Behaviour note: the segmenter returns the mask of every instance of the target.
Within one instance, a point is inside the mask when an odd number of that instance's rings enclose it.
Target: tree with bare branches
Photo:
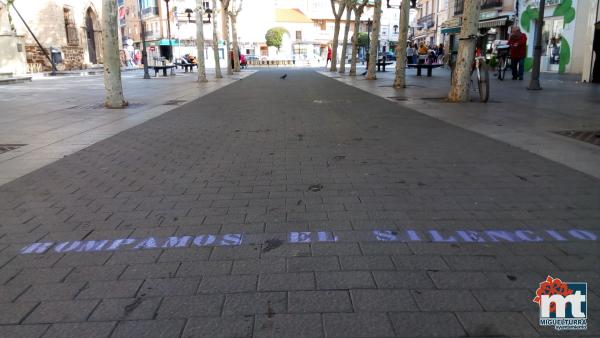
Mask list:
[[[215,63],[215,68],[216,78],[223,78],[220,66],[219,54],[218,49],[218,33],[217,26],[218,28],[216,17],[217,12],[218,12],[216,4],[216,0],[212,0],[213,20],[213,39],[212,43],[214,59]]]
[[[118,34],[117,7],[116,0],[103,0],[102,5],[103,41],[103,50],[104,60],[103,64],[104,72],[105,100],[105,106],[108,108],[122,108],[126,107],[128,103],[124,99],[122,87],[120,53],[119,49]]]
[[[232,1],[231,5],[232,9],[228,11],[229,16],[231,20],[232,38],[232,43],[234,59],[234,72],[240,72],[240,65],[238,40],[237,31],[237,17],[239,13],[242,9],[242,0],[230,0]]]
[[[396,48],[396,66],[395,73],[394,88],[404,88],[406,85],[406,75],[407,43],[409,23],[409,12],[410,0],[402,0],[400,9],[399,28],[398,42]]]
[[[460,41],[457,56],[457,60],[452,75],[452,85],[448,97],[448,101],[453,102],[465,102],[469,101],[469,89],[471,78],[471,70],[474,59],[474,55],[476,44],[476,38],[478,31],[477,27],[479,19],[480,7],[480,1],[465,1],[464,6],[464,11],[460,36],[459,41]]]
[[[345,68],[347,52],[348,38],[349,32],[353,5],[357,0],[345,0],[344,3],[346,7],[346,17],[344,31],[344,35],[342,45],[342,53],[340,58],[339,73],[344,75],[345,71]]]
[[[350,68],[349,75],[354,76],[356,75],[356,68],[358,49],[358,40],[360,25],[360,19],[364,11],[364,9],[368,2],[368,0],[360,0],[354,1],[353,10],[355,15],[354,24],[354,33],[352,39],[351,64]]]
[[[370,41],[369,54],[370,52],[369,58],[366,77],[367,80],[376,80],[376,68],[378,49],[379,36],[381,24],[381,14],[382,0],[375,0],[374,12],[373,19],[373,27],[372,36]]]
[[[198,82],[208,82],[206,75],[205,58],[205,51],[204,53],[205,45],[204,32],[203,27],[204,23],[203,16],[206,9],[203,0],[196,0],[196,23],[197,51],[198,73]]]
[[[228,13],[230,0],[220,0],[221,4],[222,34],[225,42],[225,55],[227,62],[227,75],[233,75],[232,59],[230,53],[230,48],[229,25],[229,17]]]
[[[330,0],[331,6],[335,20],[334,31],[334,35],[332,45],[332,55],[330,71],[334,72],[337,71],[337,50],[339,43],[339,35],[341,22],[341,18],[346,7],[344,0]],[[337,3],[337,9],[335,8]]]

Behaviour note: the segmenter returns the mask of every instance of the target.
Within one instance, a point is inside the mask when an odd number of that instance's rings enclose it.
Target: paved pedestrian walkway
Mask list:
[[[567,281],[588,283],[588,330],[570,335],[600,336],[599,288],[600,180],[517,148],[449,124],[310,71],[278,69],[262,71],[95,144],[0,187],[0,337],[357,337],[554,336],[556,331],[539,325],[539,307],[532,302],[537,286],[549,275]]]
[[[365,80],[364,76],[350,76],[321,70],[321,74],[356,87],[427,115],[531,152],[581,171],[600,179],[600,147],[555,133],[557,132],[574,131],[600,131],[600,115],[596,112],[600,93],[600,86],[578,82],[579,75],[541,73],[541,91],[527,91],[530,73],[525,74],[525,81],[497,80],[490,71],[490,101],[484,104],[478,102],[476,91],[471,92],[472,99],[471,103],[455,104],[444,101],[450,89],[450,70],[441,68],[435,69],[432,77],[416,76],[416,69],[407,69],[407,87],[403,89],[396,89],[392,86],[395,74],[393,66],[389,72],[378,72],[376,81]]]
[[[107,109],[103,106],[104,96],[102,71],[91,70],[98,75],[42,77],[29,83],[2,86],[0,97],[0,185],[6,183],[111,136],[164,113],[183,103],[200,97],[251,74],[252,70],[215,80],[212,68],[208,75],[210,82],[200,84],[196,82],[198,72],[184,73],[182,69],[176,72],[176,76],[154,77],[150,80],[143,79],[143,70],[132,70],[123,73],[124,94],[130,105],[125,109]],[[3,152],[2,145],[21,145],[9,152]]]

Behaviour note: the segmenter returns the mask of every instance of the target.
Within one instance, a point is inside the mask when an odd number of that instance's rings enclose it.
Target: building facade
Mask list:
[[[85,1],[69,0],[37,0],[35,4],[28,6],[23,3],[16,1],[15,6],[49,55],[53,52],[57,61],[61,61],[56,65],[61,70],[82,69],[102,62],[101,0],[89,0]],[[51,70],[51,65],[31,34],[11,7],[11,14],[16,34],[24,36],[25,49],[28,68],[29,72]]]

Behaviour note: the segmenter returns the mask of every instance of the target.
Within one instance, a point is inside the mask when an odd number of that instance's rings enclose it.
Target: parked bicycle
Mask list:
[[[474,90],[472,91],[477,91],[480,101],[481,102],[487,102],[489,99],[490,88],[489,79],[489,72],[485,57],[481,52],[480,48],[476,47],[475,52],[475,57],[471,67],[471,74],[470,87]],[[482,35],[471,35],[467,37],[459,40],[479,39]],[[452,62],[452,57],[449,62],[453,71],[455,64],[455,62]],[[473,86],[473,74],[475,74],[475,81],[477,82],[477,86]],[[451,75],[451,82],[453,79]]]
[[[499,44],[495,46],[496,50],[497,62],[498,62],[496,72],[497,70],[497,77],[500,81],[504,80],[506,71],[511,68],[509,52],[510,46],[507,44]]]

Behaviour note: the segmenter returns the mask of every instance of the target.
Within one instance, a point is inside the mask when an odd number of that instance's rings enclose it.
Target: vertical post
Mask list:
[[[400,10],[398,43],[396,49],[396,71],[394,85],[393,83],[394,88],[402,88],[406,87],[406,67],[407,51],[408,22],[409,18],[409,0],[402,0]]]
[[[377,58],[379,42],[379,37],[381,22],[381,12],[382,0],[375,0],[374,14],[373,25],[373,33],[376,35],[371,39],[369,48],[370,52],[367,70],[366,80],[376,80],[376,70]]]
[[[466,102],[470,100],[469,89],[471,78],[472,64],[474,60],[474,55],[477,39],[477,27],[479,19],[480,7],[480,1],[465,0],[464,5],[464,12],[463,19],[459,41],[459,46],[456,64],[452,73],[452,85],[448,97],[449,102]]]
[[[221,72],[219,56],[218,45],[218,29],[217,31],[218,26],[217,24],[216,17],[217,9],[216,0],[212,0],[213,10],[212,8],[213,18],[213,53],[215,61],[215,77],[218,78],[222,78],[223,76]]]
[[[173,48],[172,43],[171,37],[170,22],[169,3],[170,0],[165,0],[166,5],[167,19],[167,37],[169,41],[170,57],[170,61],[173,62],[174,60],[173,56],[174,56]],[[174,68],[175,67],[171,68],[170,75],[175,75],[174,72]]]
[[[535,42],[532,72],[530,82],[528,88],[530,90],[541,90],[542,88],[539,81],[540,75],[541,62],[542,46],[542,33],[544,22],[544,18],[545,0],[540,0],[539,5],[539,15],[538,19],[536,23]]]
[[[205,43],[203,27],[204,22],[203,16],[206,9],[203,0],[196,0],[196,26],[197,46],[198,74],[198,82],[208,82],[206,75],[205,58]]]
[[[103,42],[103,49],[104,59],[103,66],[104,70],[105,104],[106,108],[124,108],[128,103],[124,100],[121,77],[121,65],[119,52],[118,31],[117,11],[116,0],[103,0],[102,12]]]
[[[144,79],[150,79],[150,77],[148,69],[148,64],[146,48],[146,42],[145,37],[146,33],[145,28],[145,23],[143,19],[141,6],[141,0],[139,0],[138,2],[140,21],[141,27],[141,31],[142,53],[142,59],[144,71]]]

